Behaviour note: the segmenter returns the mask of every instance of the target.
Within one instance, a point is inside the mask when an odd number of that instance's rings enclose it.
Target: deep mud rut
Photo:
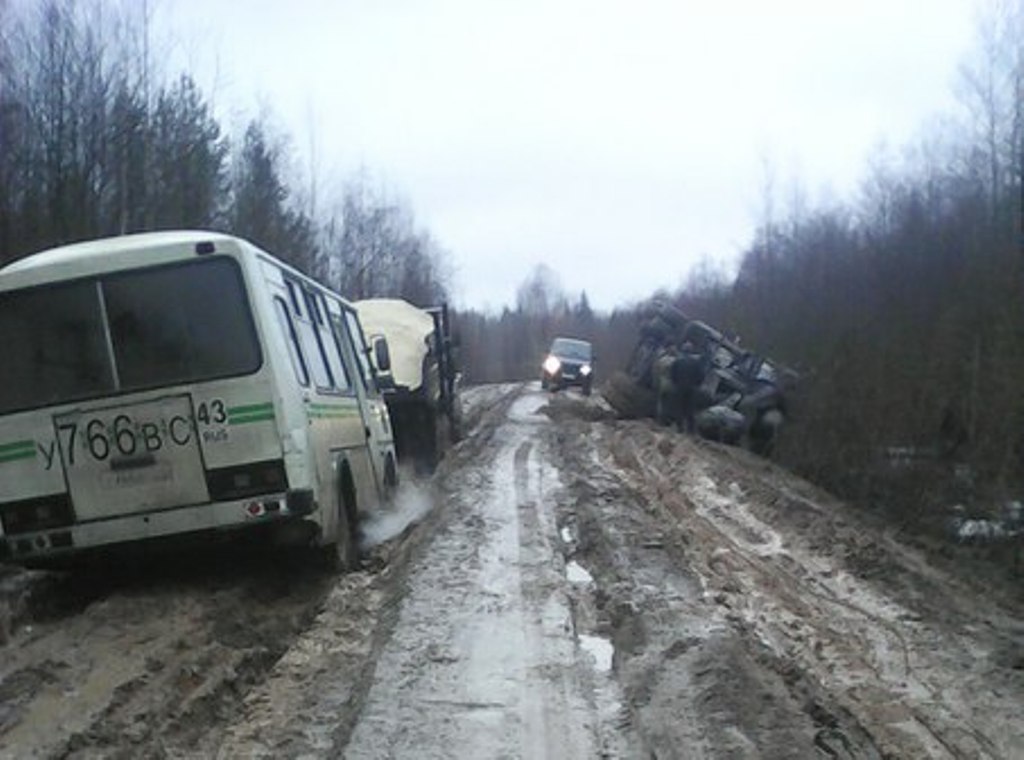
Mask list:
[[[209,551],[79,577],[7,570],[0,578],[0,757],[443,757],[1024,758],[1024,622],[1018,602],[958,577],[834,500],[765,461],[639,422],[613,421],[597,399],[542,394],[530,385],[475,388],[468,395],[468,436],[446,459],[431,481],[408,485],[395,513],[371,525],[364,569],[339,578],[322,575],[289,558],[254,550]]]

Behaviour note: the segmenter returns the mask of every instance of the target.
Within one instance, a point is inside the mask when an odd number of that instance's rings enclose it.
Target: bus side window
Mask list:
[[[321,303],[323,296],[313,291],[307,291],[307,303],[311,315],[310,319],[319,325],[324,325],[324,318],[321,309]]]
[[[334,390],[334,383],[314,325],[310,320],[311,314],[307,305],[305,310],[299,305],[303,299],[304,289],[298,284],[287,278],[286,283],[290,294],[292,309],[291,314],[298,340],[298,344],[306,361],[311,378],[316,388],[330,392]]]
[[[375,390],[376,386],[373,377],[369,359],[369,354],[361,326],[355,313],[347,308],[344,313],[348,333],[359,363],[364,385],[369,390]]]
[[[334,378],[336,390],[343,393],[352,393],[351,374],[347,365],[344,355],[337,351],[337,344],[333,341],[325,318],[328,314],[325,301],[322,295],[307,291],[307,308],[317,322],[314,326],[319,346]]]
[[[331,311],[328,315],[335,348],[339,356],[345,361],[345,342],[347,339],[340,315]]]
[[[293,367],[300,385],[309,386],[309,374],[295,327],[287,306],[282,297],[274,295],[275,310],[282,328],[288,337],[289,354],[291,358]]]
[[[338,391],[339,386],[335,379],[334,369],[328,358],[328,353],[325,348],[321,330],[318,324],[315,294],[310,290],[302,289],[308,316],[308,329],[311,334],[316,345],[316,352],[320,360],[315,368],[323,371],[323,383],[318,376],[317,385],[319,389],[325,391]]]
[[[285,282],[293,309],[297,317],[302,318],[303,314],[297,291],[298,289],[296,285],[293,281],[286,279]]]

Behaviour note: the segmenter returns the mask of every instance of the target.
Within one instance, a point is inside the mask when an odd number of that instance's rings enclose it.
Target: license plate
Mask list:
[[[201,503],[209,500],[190,399],[183,395],[162,398],[142,403],[59,415],[54,420],[62,461],[77,514],[80,519]]]

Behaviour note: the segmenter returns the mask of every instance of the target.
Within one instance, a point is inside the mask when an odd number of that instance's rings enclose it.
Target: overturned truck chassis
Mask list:
[[[787,415],[785,391],[797,381],[795,373],[743,348],[706,323],[691,319],[671,305],[655,301],[645,312],[639,339],[625,371],[614,374],[602,393],[621,416],[629,418],[653,417],[666,424],[677,424],[682,430],[734,445],[744,443],[757,453],[768,456]]]

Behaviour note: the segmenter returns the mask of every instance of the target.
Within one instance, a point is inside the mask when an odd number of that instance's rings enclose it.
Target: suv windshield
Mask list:
[[[173,265],[0,293],[0,341],[5,357],[0,364],[0,414],[117,393],[251,373],[261,365],[261,355],[237,264],[226,258],[212,258]]]
[[[591,357],[591,344],[585,341],[563,338],[556,338],[551,347],[550,353],[560,357],[580,361],[589,361]]]

